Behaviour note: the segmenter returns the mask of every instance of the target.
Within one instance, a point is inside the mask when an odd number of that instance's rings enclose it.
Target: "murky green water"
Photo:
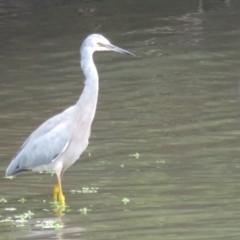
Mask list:
[[[0,155],[1,159],[0,224],[0,239],[137,239],[158,240],[239,239],[240,203],[239,192],[240,188],[239,177],[240,133],[239,129],[240,107],[240,80],[239,76],[240,56],[239,4],[237,0],[223,1],[168,1],[34,1],[8,1],[0,0],[0,39],[1,43],[0,56],[1,77],[0,106]],[[96,53],[95,60],[100,74],[100,85],[99,102],[88,149],[84,153],[79,161],[66,171],[63,183],[68,206],[62,217],[56,216],[57,208],[51,205],[52,189],[56,178],[46,174],[25,173],[12,180],[4,179],[5,169],[25,138],[43,121],[74,103],[81,92],[83,77],[79,67],[79,44],[91,32],[102,33],[115,44],[136,54],[136,59],[113,53]]]

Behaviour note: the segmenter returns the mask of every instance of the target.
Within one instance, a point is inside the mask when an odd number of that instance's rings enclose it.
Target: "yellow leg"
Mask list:
[[[54,201],[58,201],[63,205],[65,205],[65,198],[62,191],[61,181],[61,177],[57,174],[57,178],[58,182],[54,187],[53,195],[53,199]]]
[[[54,202],[58,201],[59,189],[59,184],[57,183],[54,187],[53,194],[53,198]]]

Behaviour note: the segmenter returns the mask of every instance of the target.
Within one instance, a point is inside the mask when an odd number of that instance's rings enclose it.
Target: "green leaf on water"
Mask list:
[[[0,201],[0,203],[6,203],[8,201],[4,198],[1,198]]]
[[[124,198],[122,201],[124,204],[125,205],[129,202],[131,201],[127,198]]]
[[[134,153],[136,154],[132,154],[128,155],[131,157],[135,157],[137,160],[140,156],[140,154],[138,153]]]
[[[18,200],[18,202],[23,203],[27,202],[26,201],[26,199],[22,198]]]
[[[81,213],[86,215],[88,211],[91,211],[91,209],[89,209],[87,207],[77,210]]]
[[[8,176],[4,178],[9,179],[11,180],[16,177],[12,176]]]
[[[17,209],[15,208],[5,208],[6,211],[15,211]]]

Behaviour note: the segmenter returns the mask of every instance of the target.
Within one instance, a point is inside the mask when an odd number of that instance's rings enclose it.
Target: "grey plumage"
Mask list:
[[[69,129],[71,125],[68,113],[73,108],[71,107],[63,112],[51,118],[44,123],[31,134],[25,141],[7,169],[6,174],[8,176],[14,175],[24,170],[29,170],[42,165],[49,164],[55,160],[59,155],[70,140],[71,136]]]
[[[54,171],[57,175],[59,185],[55,187],[54,194],[55,201],[58,194],[60,202],[65,203],[65,199],[62,194],[61,185],[61,178],[65,170],[75,162],[79,158],[81,154],[87,147],[91,129],[91,125],[95,114],[98,96],[98,75],[97,70],[93,61],[93,53],[96,51],[114,51],[131,55],[134,55],[127,51],[112,45],[107,39],[102,36],[97,34],[93,34],[86,38],[80,49],[81,59],[81,65],[85,78],[85,85],[82,93],[79,99],[75,105],[67,109],[61,113],[49,119],[36,129],[25,141],[16,155],[12,160],[6,171],[6,175],[10,176],[26,170],[41,171]]]

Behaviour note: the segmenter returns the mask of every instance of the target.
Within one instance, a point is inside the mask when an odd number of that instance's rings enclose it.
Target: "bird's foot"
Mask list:
[[[59,186],[59,184],[56,184],[54,187],[53,194],[53,198],[54,202],[60,202],[61,205],[65,205],[65,198]]]

